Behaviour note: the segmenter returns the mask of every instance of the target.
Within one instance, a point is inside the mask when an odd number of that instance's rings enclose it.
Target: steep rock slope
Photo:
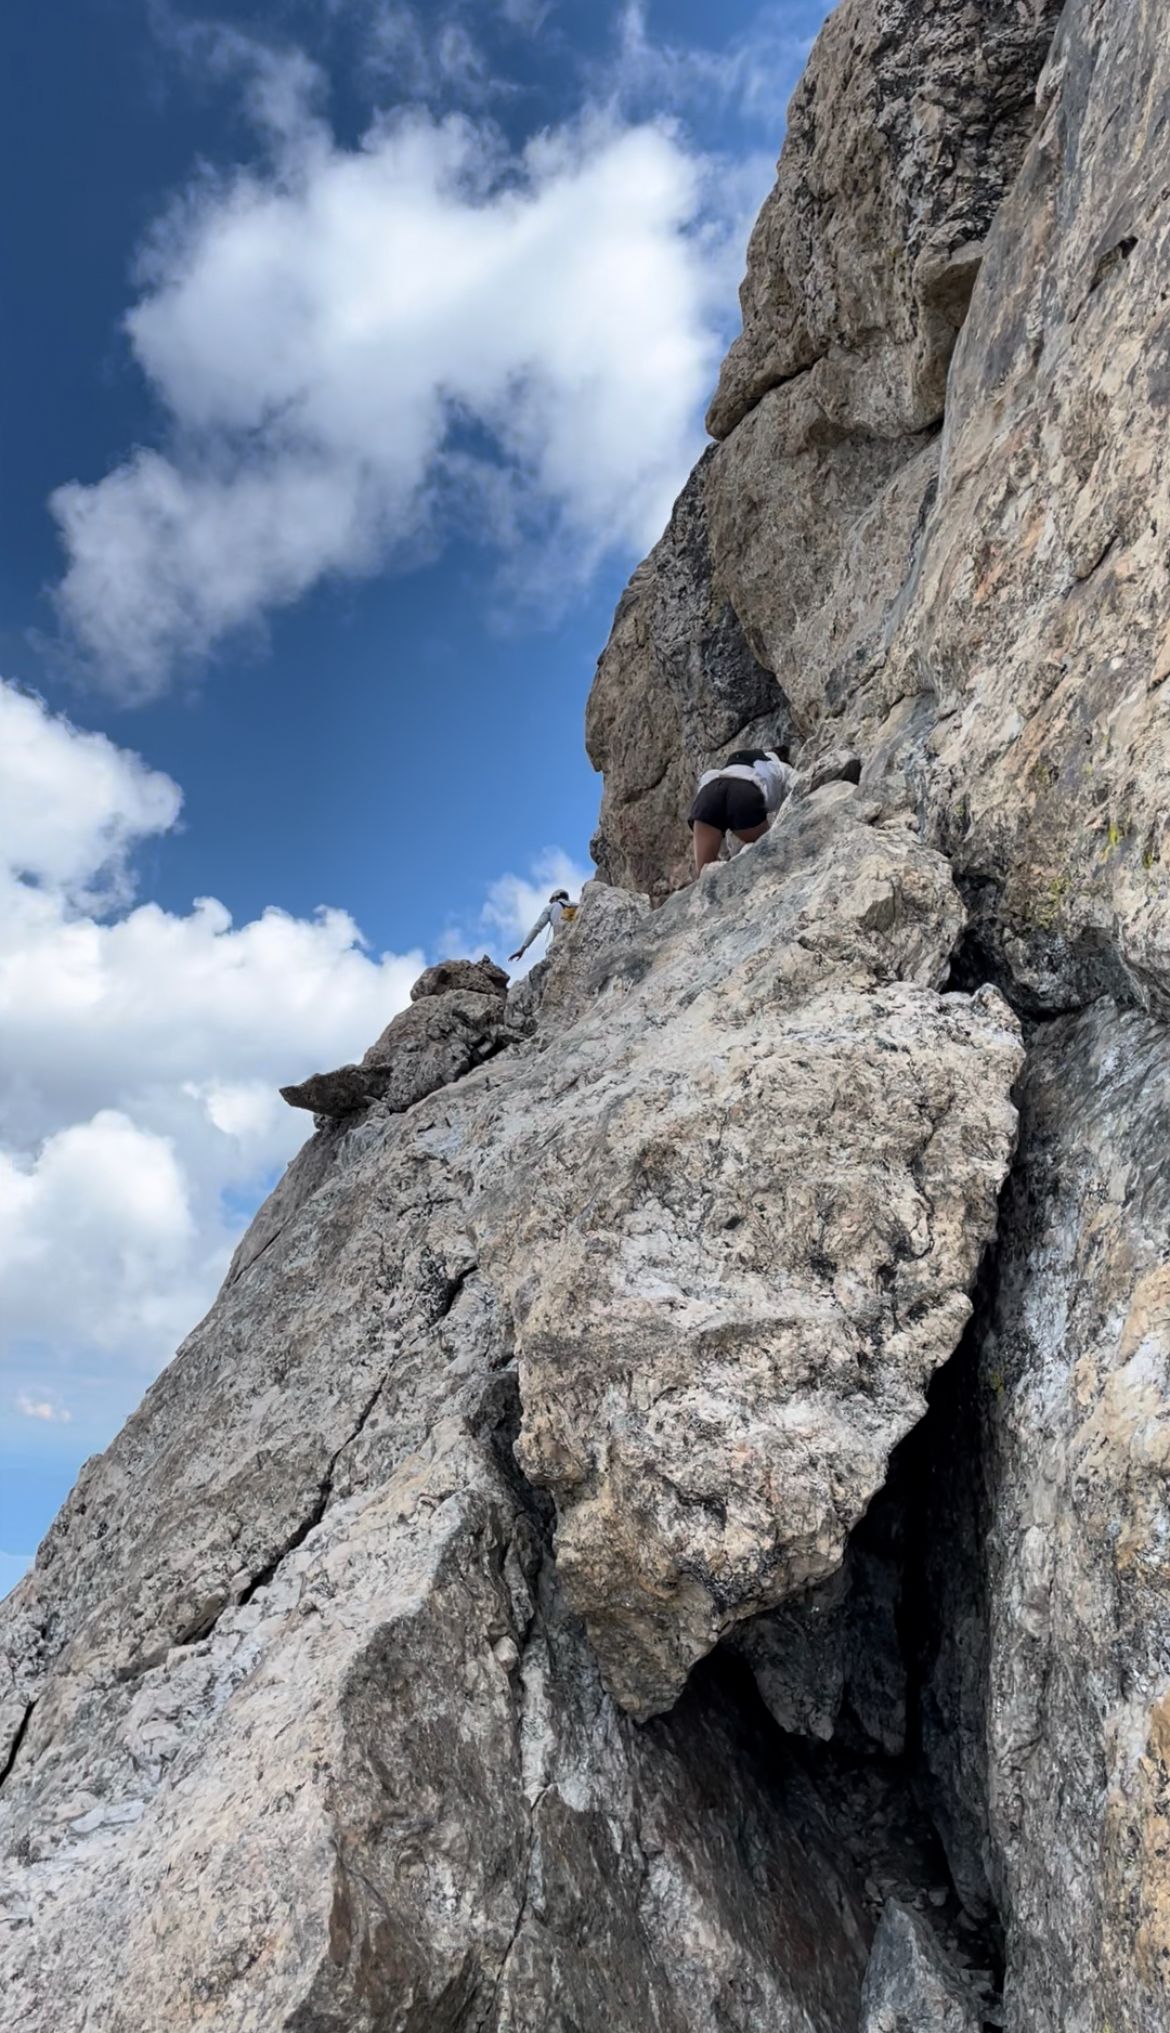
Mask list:
[[[1071,0],[1040,93],[1044,121],[990,239],[983,272],[954,363],[940,489],[904,625],[892,649],[890,685],[925,707],[930,732],[913,732],[901,756],[931,835],[953,857],[989,958],[1032,1008],[1065,1009],[1103,992],[1139,999],[1164,1017],[1170,1007],[1170,889],[1165,788],[1170,770],[1170,577],[1166,539],[1170,521],[1169,378],[1170,42],[1157,0],[1102,6]]]
[[[1043,0],[845,0],[815,49],[744,285],[745,331],[720,384],[710,449],[620,609],[590,706],[590,748],[606,770],[596,884],[552,960],[506,1000],[456,966],[323,1094],[343,1111],[310,1141],[242,1242],[221,1298],[107,1455],[89,1467],[0,1623],[0,1982],[21,2033],[191,2025],[297,2033],[641,2033],[974,2033],[1159,2033],[1170,1965],[1166,1093],[1160,821],[1165,463],[1160,428],[1170,131],[1166,44],[1153,0],[1071,0],[1033,102],[1056,7]],[[794,732],[802,787],[767,840],[682,893],[691,773],[726,741]]]
[[[723,441],[704,468],[711,573],[791,713],[806,764],[831,742],[864,755],[863,786],[949,856],[972,919],[956,979],[997,981],[1025,1014],[1085,1013],[1036,1032],[1005,1244],[965,1353],[966,1419],[938,1428],[953,1461],[913,1512],[927,1547],[912,1584],[884,1559],[852,1557],[835,1581],[736,1635],[785,1727],[909,1747],[969,1912],[999,1910],[1006,1932],[1006,2023],[1017,2033],[1159,2028],[1167,2017],[1169,1883],[1165,1495],[1170,1423],[1157,1298],[1170,1256],[1157,1127],[1165,1078],[1170,891],[1165,870],[1168,653],[1166,370],[1170,292],[1170,52],[1163,9],[1144,0],[1068,0],[1032,107],[1027,93],[1057,9],[841,7],[816,49],[795,106],[776,191],[756,229],[744,292],[745,333],[729,360],[711,418]],[[961,292],[962,246],[949,232],[971,193],[959,132],[945,160],[925,109],[997,90],[973,39],[1004,55],[1004,152],[984,145],[976,252]],[[938,439],[947,321],[927,315],[931,268],[916,252],[941,221],[959,335]],[[921,84],[865,128],[813,116],[826,100],[871,104],[915,48]],[[602,835],[624,811],[627,757],[611,754]]]
[[[786,744],[791,733],[790,717],[769,670],[756,661],[731,602],[715,583],[707,506],[708,454],[695,470],[679,498],[663,538],[633,576],[620,604],[588,704],[585,739],[591,759],[606,781],[592,850],[605,880],[649,895],[656,902],[686,882],[690,839],[682,823],[697,772],[708,756],[729,747]]]
[[[844,715],[849,740],[877,724],[900,693],[886,683],[886,649],[935,490],[947,368],[995,212],[1023,157],[1035,120],[1033,91],[1060,8],[1057,0],[942,0],[843,0],[820,35],[793,103],[776,185],[753,234],[743,292],[744,332],[727,359],[709,422],[720,443],[696,468],[667,535],[632,579],[599,667],[587,718],[588,748],[606,781],[595,854],[605,879],[657,895],[687,879],[686,809],[695,772],[770,713],[760,669],[776,678],[771,726],[813,740],[825,722]]]
[[[298,1160],[216,1306],[106,1457],[91,1465],[4,1618],[14,1755],[1,1798],[8,1989],[30,2027],[92,2022],[125,2028],[160,2024],[203,2003],[222,2027],[502,2025],[589,2024],[835,2028],[856,2018],[868,1927],[863,1890],[784,1794],[807,1784],[742,1748],[756,1726],[696,1692],[657,1734],[632,1734],[598,1684],[590,1653],[627,1709],[664,1708],[726,1625],[831,1570],[970,1313],[966,1294],[1011,1153],[1019,1034],[1000,998],[938,992],[963,918],[944,863],[846,786],[830,785],[794,809],[767,845],[656,914],[596,888],[550,971],[536,1036],[404,1112],[386,1099]],[[788,1111],[788,1133],[743,1203],[760,1121]],[[558,1505],[554,1579],[540,1484]],[[442,993],[431,998],[439,1063],[447,1044]],[[175,1903],[166,1888],[199,1884],[197,1902]]]
[[[1163,1026],[1106,1001],[1048,1028],[1033,1050],[1022,1092],[1026,1124],[1020,1158],[1006,1201],[996,1292],[980,1347],[981,1394],[988,1433],[989,1504],[987,1756],[993,1872],[1009,1927],[1009,2024],[1037,2033],[1110,2024],[1116,2033],[1141,2033],[1164,2022],[1170,1993],[1170,1248],[1170,1041]]]

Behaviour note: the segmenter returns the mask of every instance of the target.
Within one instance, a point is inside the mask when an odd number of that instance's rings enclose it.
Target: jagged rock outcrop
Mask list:
[[[512,1042],[518,1034],[508,1021],[505,1002],[509,977],[486,957],[480,961],[450,960],[426,970],[412,988],[410,1005],[397,1014],[357,1065],[348,1065],[280,1089],[285,1102],[323,1117],[339,1118],[358,1113],[376,1103],[393,1112],[402,1112],[434,1090],[458,1078]]]
[[[947,370],[990,228],[1035,126],[1033,92],[1060,9],[1058,0],[990,0],[923,7],[914,0],[844,0],[825,24],[793,101],[777,179],[753,235],[741,299],[745,329],[730,351],[708,421],[720,444],[695,468],[668,532],[623,596],[590,698],[588,750],[606,782],[594,854],[603,877],[659,897],[689,878],[685,817],[697,771],[776,715],[814,745],[842,719],[868,742],[902,692],[885,665],[936,488]]]
[[[884,439],[913,435],[942,416],[948,360],[969,299],[985,237],[1031,133],[1032,91],[1060,10],[1054,0],[977,0],[971,5],[922,5],[920,0],[847,0],[830,15],[792,100],[777,181],[753,231],[741,301],[744,329],[728,354],[708,419],[713,436],[725,438],[771,389],[807,375],[809,397],[827,419]]]

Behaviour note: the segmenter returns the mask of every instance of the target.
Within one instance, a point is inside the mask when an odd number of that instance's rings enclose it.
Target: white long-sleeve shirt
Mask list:
[[[731,764],[705,772],[699,779],[698,789],[720,778],[734,778],[754,783],[763,791],[766,812],[769,818],[773,817],[788,794],[796,776],[796,771],[773,752],[768,752],[763,759],[752,764]]]
[[[566,907],[563,901],[549,901],[530,930],[518,952],[521,957],[543,930],[549,928],[554,939],[564,916]]]

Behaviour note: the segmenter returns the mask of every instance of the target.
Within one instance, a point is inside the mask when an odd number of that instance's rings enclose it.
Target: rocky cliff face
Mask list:
[[[594,884],[549,964],[505,999],[490,969],[438,969],[361,1063],[289,1091],[322,1122],[241,1245],[223,1294],[107,1454],[89,1466],[0,1622],[0,1969],[14,2026],[147,2033],[164,2026],[313,2033],[600,2033],[603,2027],[685,2033],[1156,2033],[1170,2018],[1170,1062],[1163,796],[1170,602],[1165,563],[1170,46],[1153,0],[992,0],[845,0],[816,45],[749,259],[743,330],[719,384],[710,449],[620,606],[589,709],[589,745],[606,776]],[[687,887],[685,809],[695,766],[752,733],[795,741],[800,785],[766,840]]]

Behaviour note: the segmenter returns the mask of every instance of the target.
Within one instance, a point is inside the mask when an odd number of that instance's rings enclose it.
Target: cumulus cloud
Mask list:
[[[0,682],[0,868],[8,879],[27,878],[75,902],[114,901],[125,891],[127,858],[138,840],[173,826],[182,803],[178,787],[162,773],[148,769],[138,756],[115,746],[104,735],[80,732],[63,718],[50,718],[35,695]]]
[[[309,1131],[309,1119],[280,1101],[278,1085],[358,1056],[407,998],[427,954],[371,954],[349,914],[332,908],[305,920],[272,907],[242,926],[213,898],[179,914],[130,896],[132,848],[175,823],[182,802],[178,786],[139,757],[50,713],[40,699],[0,680],[0,1400],[46,1433],[68,1427],[70,1444],[101,1445],[212,1299],[245,1216]],[[505,875],[490,887],[480,918],[444,948],[506,955],[531,924],[554,885],[576,889],[587,874],[559,849],[549,849],[528,876]]]
[[[208,656],[225,637],[298,598],[325,574],[367,574],[438,543],[454,524],[489,544],[533,545],[534,575],[587,577],[607,550],[640,553],[657,535],[701,439],[700,414],[715,374],[744,223],[737,198],[728,224],[728,182],[668,125],[598,112],[537,136],[513,154],[490,122],[413,107],[380,117],[357,147],[341,146],[316,114],[313,67],[263,54],[250,93],[272,147],[261,165],[197,181],[153,232],[126,330],[133,353],[171,423],[165,444],[138,448],[96,484],[65,483],[52,500],[69,562],[57,598],[66,628],[115,693],[138,699],[160,691],[177,665]],[[246,64],[248,47],[233,35],[225,62]]]
[[[30,1417],[64,1423],[84,1398],[106,1417],[128,1367],[138,1379],[124,1386],[119,1411],[200,1315],[219,1281],[238,1226],[236,1208],[252,1203],[310,1126],[278,1100],[278,1083],[358,1054],[400,1006],[425,959],[421,953],[373,956],[345,912],[325,909],[308,921],[272,908],[240,927],[210,898],[181,915],[130,899],[129,857],[136,843],[174,824],[181,804],[177,785],[134,755],[49,713],[40,700],[0,681],[0,1318],[10,1401]]]

